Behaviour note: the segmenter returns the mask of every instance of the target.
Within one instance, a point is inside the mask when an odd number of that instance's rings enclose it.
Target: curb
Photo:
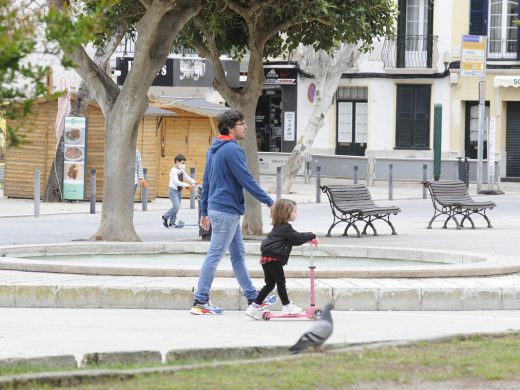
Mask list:
[[[321,306],[332,301],[336,310],[343,311],[438,311],[493,310],[520,310],[520,286],[508,286],[496,287],[478,285],[461,287],[390,287],[378,286],[375,282],[372,287],[353,287],[338,279],[336,286],[322,282],[315,289],[317,306]],[[95,285],[91,286],[6,284],[0,286],[0,307],[35,308],[78,308],[143,309],[190,310],[193,300],[193,293],[195,286],[189,285],[173,287],[119,286]],[[212,289],[212,300],[226,310],[246,310],[247,304],[239,287]],[[303,307],[308,306],[309,292],[305,281],[300,284],[289,282],[288,291],[296,304]],[[275,311],[282,307],[279,302],[272,307]]]

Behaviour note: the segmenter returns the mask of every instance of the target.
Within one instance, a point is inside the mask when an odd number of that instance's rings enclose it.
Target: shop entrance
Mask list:
[[[265,152],[280,152],[282,147],[282,89],[265,89],[259,99],[257,105],[255,117],[256,131],[256,135],[258,151]]]

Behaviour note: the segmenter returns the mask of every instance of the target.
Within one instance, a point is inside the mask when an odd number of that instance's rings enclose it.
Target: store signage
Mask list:
[[[295,141],[295,112],[286,111],[285,113],[284,111],[284,141]]]
[[[478,77],[485,77],[486,45],[486,36],[470,35],[464,35],[462,43],[462,55],[460,67],[461,76]]]
[[[494,87],[512,87],[516,88],[520,87],[520,76],[495,76],[494,81]]]
[[[85,195],[86,158],[87,134],[87,122],[85,117],[65,117],[64,124],[64,166],[63,189],[63,198],[66,200],[85,200]]]
[[[264,67],[265,84],[287,84],[292,85],[296,84],[297,76],[297,70],[294,68],[274,68]]]
[[[173,59],[167,59],[165,65],[161,69],[152,83],[152,86],[173,86]],[[116,69],[120,71],[120,74],[117,78],[117,85],[123,85],[126,78],[132,67],[133,61],[133,57],[117,57],[116,60]]]
[[[168,58],[165,64],[152,83],[152,86],[158,86],[171,87],[176,86],[211,87],[215,76],[213,64],[207,60],[199,58],[190,58]],[[231,87],[239,87],[240,65],[237,61],[223,60],[222,63],[227,80]],[[132,66],[133,61],[133,57],[118,57],[116,60],[116,69],[120,71],[120,75],[117,78],[117,84],[122,86]]]

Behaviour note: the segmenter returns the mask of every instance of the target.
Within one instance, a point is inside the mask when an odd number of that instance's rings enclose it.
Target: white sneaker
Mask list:
[[[259,305],[253,302],[248,307],[245,312],[245,314],[254,319],[258,320],[262,319],[262,313]]]
[[[282,313],[287,314],[299,314],[303,312],[303,309],[290,302],[289,304],[285,305],[283,305],[282,309]]]

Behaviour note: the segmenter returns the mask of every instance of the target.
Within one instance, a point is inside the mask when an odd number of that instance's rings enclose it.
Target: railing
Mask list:
[[[517,52],[518,46],[516,38],[512,39],[504,38],[493,38],[489,37],[487,44],[487,59],[508,60],[517,60]]]
[[[383,47],[381,57],[385,68],[419,68],[430,69],[435,68],[439,57],[437,48],[438,36],[432,35],[399,35],[394,38],[386,38]]]

